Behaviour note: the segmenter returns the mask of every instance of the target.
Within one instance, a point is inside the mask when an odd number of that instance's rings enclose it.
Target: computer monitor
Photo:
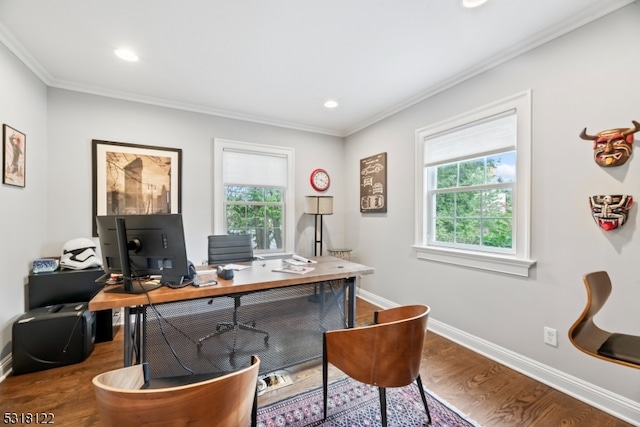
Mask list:
[[[123,285],[106,291],[107,292],[142,293],[164,285],[175,287],[179,286],[191,276],[187,254],[181,214],[154,214],[150,215],[111,215],[97,216],[96,221],[105,272],[109,274],[122,274]],[[160,284],[147,284],[146,276],[160,275]]]

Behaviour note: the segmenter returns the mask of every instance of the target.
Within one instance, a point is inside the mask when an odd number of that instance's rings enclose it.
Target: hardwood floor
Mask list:
[[[491,427],[510,426],[580,426],[619,427],[632,425],[622,421],[456,344],[429,331],[426,339],[421,373],[424,385],[482,425]],[[112,342],[97,344],[91,356],[81,363],[45,371],[9,377],[0,384],[0,412],[29,413],[53,413],[55,424],[65,426],[100,426],[95,408],[91,380],[96,374],[123,366],[121,330]],[[266,393],[259,398],[259,405],[264,405],[321,385],[321,370],[319,361],[304,364],[288,370],[294,380],[294,384]],[[359,299],[357,324],[369,323],[376,307]],[[333,369],[331,375],[337,377],[340,373]]]

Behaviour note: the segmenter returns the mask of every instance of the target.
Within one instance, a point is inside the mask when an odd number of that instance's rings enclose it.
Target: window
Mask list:
[[[531,155],[530,92],[526,92],[444,122],[416,131],[416,180],[416,249],[419,258],[526,276],[534,261],[529,260],[530,234],[530,187]]]
[[[215,139],[214,144],[214,229],[216,234],[250,234],[253,240],[255,254],[263,254],[291,252],[293,243],[293,219],[292,185],[293,149]]]

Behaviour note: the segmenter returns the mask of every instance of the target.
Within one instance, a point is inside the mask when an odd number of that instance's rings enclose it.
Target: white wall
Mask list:
[[[213,141],[216,137],[233,140],[291,147],[295,148],[296,252],[308,256],[313,254],[313,216],[304,215],[304,196],[313,193],[309,183],[309,172],[320,166],[331,172],[334,183],[327,194],[336,197],[335,215],[325,217],[325,247],[344,245],[343,206],[339,201],[343,199],[343,142],[341,138],[222,118],[56,89],[47,90],[0,45],[0,63],[4,75],[0,82],[0,93],[15,94],[15,101],[2,97],[0,105],[1,118],[27,134],[27,189],[18,190],[4,186],[0,189],[2,200],[0,261],[4,278],[0,286],[0,326],[4,358],[10,350],[11,324],[25,310],[24,290],[32,260],[45,256],[59,256],[66,241],[78,237],[91,237],[92,198],[91,141],[95,139],[183,149],[182,208],[189,258],[197,264],[207,257],[206,236],[213,232],[212,181]],[[15,74],[4,91],[5,68]]]
[[[304,233],[296,238],[296,251],[306,255],[313,255],[313,217],[304,214],[304,195],[313,193],[309,183],[309,172],[318,167],[324,167],[331,173],[335,183],[327,193],[341,201],[343,197],[343,139],[336,137],[328,136],[153,106],[63,90],[51,89],[48,96],[49,104],[50,184],[54,189],[49,194],[49,201],[47,253],[58,253],[66,241],[76,237],[90,237],[92,209],[91,166],[91,140],[96,139],[182,149],[182,209],[189,258],[196,264],[207,258],[206,236],[213,232],[212,178],[213,150],[213,139],[217,138],[290,147],[295,148],[296,233]],[[343,203],[336,202],[336,215],[326,217],[326,242],[343,245]]]
[[[361,289],[395,303],[426,303],[432,307],[431,318],[528,359],[602,388],[605,394],[616,394],[636,405],[640,400],[640,371],[601,361],[580,352],[569,343],[567,332],[584,308],[586,298],[582,274],[601,269],[609,270],[614,284],[613,295],[599,318],[602,328],[640,335],[640,290],[638,206],[632,208],[629,221],[623,228],[607,233],[595,225],[586,198],[594,194],[632,194],[640,201],[640,153],[636,153],[624,167],[606,169],[598,167],[592,159],[591,143],[577,137],[586,125],[591,133],[610,128],[632,126],[631,120],[640,120],[640,57],[636,54],[640,41],[640,5],[635,3],[403,111],[346,139],[347,215],[346,219],[347,245],[354,248],[354,258],[376,267],[376,274],[365,278]],[[529,278],[520,278],[415,259],[413,250],[415,130],[522,91],[533,90],[533,198],[532,255],[538,261]],[[358,209],[358,171],[359,159],[384,151],[388,152],[388,213],[384,215],[362,215]],[[558,329],[558,348],[543,345],[543,326]]]
[[[0,125],[6,124],[26,134],[26,187],[22,188],[1,184],[0,191],[0,377],[4,370],[3,365],[10,350],[11,325],[17,316],[23,312],[26,277],[32,260],[38,257],[46,239],[47,195],[47,121],[46,88],[4,45],[0,44]],[[0,152],[0,159],[4,159],[4,155]]]

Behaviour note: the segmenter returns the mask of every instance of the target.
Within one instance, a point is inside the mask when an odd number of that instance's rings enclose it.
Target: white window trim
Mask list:
[[[422,259],[520,276],[528,277],[530,269],[537,261],[530,259],[531,233],[531,186],[532,126],[531,89],[430,126],[416,130],[415,151],[415,202],[414,247],[417,259]],[[516,157],[517,179],[515,197],[516,215],[514,239],[516,251],[515,255],[502,255],[432,246],[428,246],[424,218],[426,210],[424,152],[424,140],[428,136],[513,109],[517,111],[517,134]]]
[[[213,204],[213,214],[214,218],[213,225],[213,234],[227,234],[225,219],[224,204],[225,192],[223,178],[223,151],[226,149],[276,155],[286,156],[287,160],[287,188],[285,194],[285,210],[284,217],[285,231],[286,235],[284,244],[283,253],[294,253],[295,231],[295,217],[294,212],[295,208],[294,189],[294,167],[295,163],[294,158],[295,151],[293,148],[273,146],[260,144],[243,142],[214,138]]]

